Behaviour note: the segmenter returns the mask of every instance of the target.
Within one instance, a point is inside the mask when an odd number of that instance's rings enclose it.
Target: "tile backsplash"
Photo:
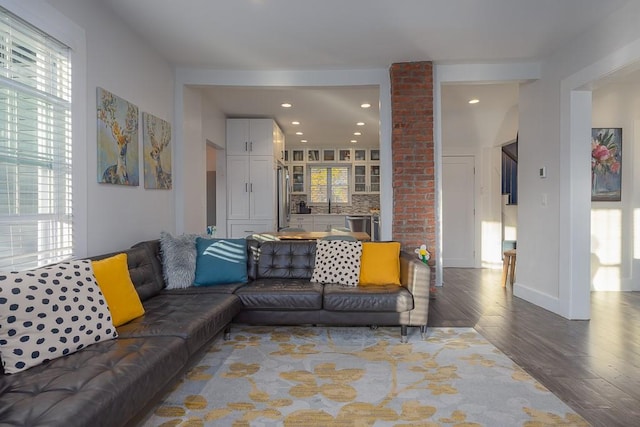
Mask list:
[[[331,213],[342,214],[369,214],[371,209],[379,209],[380,205],[380,198],[378,194],[354,194],[351,196],[352,202],[350,206],[338,205],[331,205]],[[291,213],[297,213],[300,200],[301,201],[305,201],[311,209],[311,214],[319,214],[328,213],[328,205],[318,205],[310,204],[307,200],[307,196],[303,194],[295,194],[291,196]]]

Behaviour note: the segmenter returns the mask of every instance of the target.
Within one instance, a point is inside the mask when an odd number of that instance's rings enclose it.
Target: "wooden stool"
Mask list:
[[[515,271],[516,265],[516,249],[512,249],[504,252],[503,264],[502,285],[504,287],[506,287],[507,281],[507,276],[509,275],[512,286],[514,282]]]

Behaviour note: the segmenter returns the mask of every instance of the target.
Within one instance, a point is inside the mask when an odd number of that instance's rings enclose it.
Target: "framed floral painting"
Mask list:
[[[592,179],[591,196],[592,201],[621,201],[621,176],[622,154],[622,128],[593,128],[591,142],[591,175]]]

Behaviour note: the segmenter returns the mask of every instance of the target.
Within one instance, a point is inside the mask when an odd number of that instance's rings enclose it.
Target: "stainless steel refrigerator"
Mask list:
[[[280,164],[277,168],[277,200],[278,226],[278,230],[289,226],[290,216],[290,185],[288,168]]]

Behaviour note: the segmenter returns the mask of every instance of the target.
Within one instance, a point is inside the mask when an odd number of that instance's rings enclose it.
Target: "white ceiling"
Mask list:
[[[416,61],[517,61],[542,59],[630,0],[315,0],[103,0],[112,6],[113,10],[154,47],[172,62],[181,65],[233,69],[315,69],[384,68],[395,62]]]
[[[340,88],[332,87],[286,87],[282,88],[270,87],[235,87],[211,86],[203,88],[206,97],[229,117],[258,117],[275,118],[285,134],[285,140],[288,147],[302,146],[361,147],[377,147],[379,143],[379,88],[375,86],[365,86]],[[364,109],[359,106],[364,102],[372,104],[370,108]],[[292,108],[281,108],[283,102],[292,103]],[[298,121],[301,125],[293,125],[292,121]],[[357,122],[363,122],[365,126],[357,126]],[[356,144],[350,143],[353,139],[357,140]],[[301,137],[296,132],[304,132]],[[357,137],[353,132],[361,132]],[[301,143],[304,138],[307,142]]]
[[[176,66],[239,70],[297,70],[387,68],[393,63],[410,61],[473,62],[538,61],[561,48],[602,19],[631,0],[296,0],[101,0],[108,4],[129,26]],[[225,114],[232,116],[274,117],[284,128],[289,146],[300,141],[289,121],[298,119],[309,144],[339,144],[351,138],[357,120],[367,122],[361,144],[376,133],[377,111],[370,110],[364,119],[358,106],[363,98],[373,96],[377,88],[322,89],[304,88],[217,88],[207,88],[207,94]],[[454,91],[461,104],[473,96],[474,85],[464,85],[457,90],[443,91],[443,96]],[[278,106],[285,101],[293,102],[294,108],[285,112]],[[499,99],[496,91],[491,102],[514,102]],[[489,104],[486,96],[476,108]],[[377,99],[370,102],[377,107]]]

